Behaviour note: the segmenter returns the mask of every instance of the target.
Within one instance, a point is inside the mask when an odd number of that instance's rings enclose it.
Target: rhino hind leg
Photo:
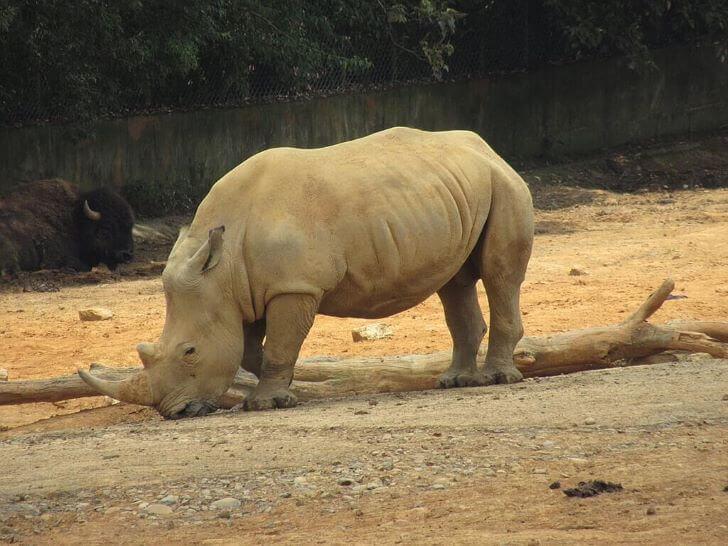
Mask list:
[[[489,340],[483,373],[486,384],[503,384],[521,381],[523,376],[513,363],[513,351],[523,335],[520,307],[520,291],[530,257],[533,239],[533,216],[530,196],[525,186],[501,184],[500,193],[494,197],[480,252],[481,275],[485,287],[489,305]]]
[[[285,294],[274,297],[266,308],[265,340],[258,384],[255,389],[243,404],[243,409],[249,411],[294,407],[297,403],[297,399],[289,390],[293,377],[294,366],[299,354],[302,343],[308,334],[313,323],[318,306],[318,301],[310,295],[294,294]]]
[[[437,387],[444,388],[478,386],[486,384],[486,380],[482,373],[478,371],[476,361],[478,349],[487,329],[477,298],[476,284],[477,278],[462,271],[439,291],[438,295],[443,305],[447,325],[453,340],[453,357],[450,367],[439,377]]]

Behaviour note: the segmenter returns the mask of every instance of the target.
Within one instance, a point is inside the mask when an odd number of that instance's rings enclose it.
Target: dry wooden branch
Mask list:
[[[671,329],[688,332],[695,332],[702,333],[720,342],[728,342],[728,323],[722,322],[694,321],[670,321],[665,326]]]
[[[525,337],[514,351],[514,361],[525,377],[548,376],[609,367],[651,363],[665,358],[647,358],[667,351],[679,351],[707,353],[718,358],[728,358],[728,323],[702,322],[676,322],[661,326],[652,325],[645,321],[662,305],[673,289],[674,283],[668,279],[633,314],[620,324],[566,332],[544,337]],[[292,391],[302,400],[355,394],[423,390],[435,388],[437,377],[449,367],[451,352],[440,352],[435,354],[366,358],[339,359],[322,357],[303,360],[296,365]],[[0,384],[0,405],[36,402],[53,402],[70,398],[99,395],[74,375],[43,380],[4,382]],[[220,400],[221,407],[231,407],[241,402],[256,382],[252,375],[240,370],[234,384]],[[92,372],[106,379],[123,379],[139,368],[112,368],[92,364]]]

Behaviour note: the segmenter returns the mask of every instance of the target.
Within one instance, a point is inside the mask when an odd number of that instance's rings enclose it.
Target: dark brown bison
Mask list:
[[[132,232],[134,217],[131,206],[119,195],[106,187],[82,193],[76,185],[67,181],[55,179],[34,182],[23,185],[19,190],[0,200],[0,274],[13,275],[19,271],[64,268],[86,271],[103,262],[112,270],[120,263],[131,261],[133,254]]]

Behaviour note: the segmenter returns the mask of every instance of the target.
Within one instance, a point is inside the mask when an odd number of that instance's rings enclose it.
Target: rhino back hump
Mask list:
[[[367,316],[384,312],[399,303],[405,308],[429,296],[457,272],[472,251],[483,229],[491,202],[491,177],[494,165],[477,147],[473,139],[444,138],[411,139],[406,133],[395,138],[369,138],[319,150],[278,149],[267,155],[268,164],[242,193],[247,201],[243,255],[249,281],[262,299],[298,287],[314,287],[324,294],[322,313],[350,315],[355,308]]]

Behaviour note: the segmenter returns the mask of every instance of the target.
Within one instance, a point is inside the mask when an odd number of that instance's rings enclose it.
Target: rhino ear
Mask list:
[[[214,268],[219,262],[222,255],[223,235],[225,228],[223,225],[209,231],[208,239],[190,259],[189,264],[192,271],[197,271],[204,273]]]

